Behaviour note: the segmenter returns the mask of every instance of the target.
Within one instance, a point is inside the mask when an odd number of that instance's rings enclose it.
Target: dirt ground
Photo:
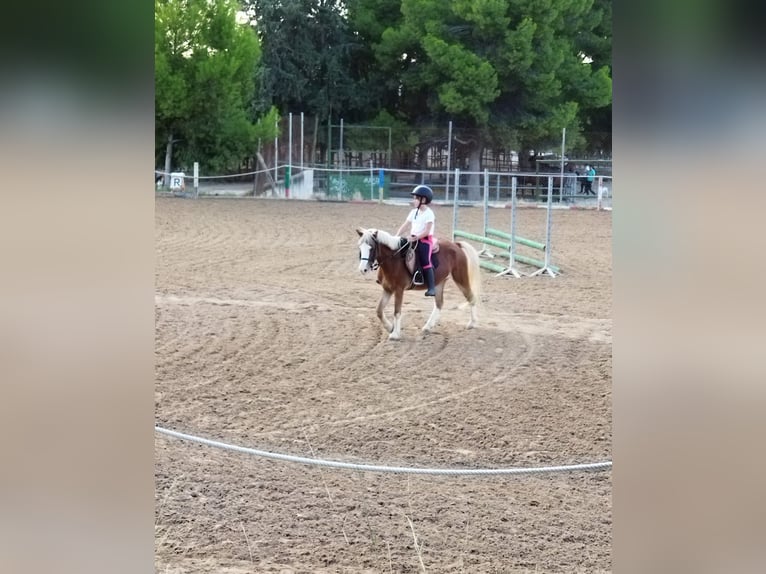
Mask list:
[[[356,463],[433,468],[502,468],[573,464],[611,460],[611,212],[553,211],[551,258],[564,272],[558,277],[497,278],[485,270],[478,329],[466,330],[469,312],[453,282],[447,286],[441,323],[425,338],[420,332],[434,303],[420,292],[405,292],[402,342],[391,342],[374,313],[381,287],[358,272],[357,226],[396,230],[407,215],[407,206],[267,200],[157,198],[156,203],[156,424],[165,428],[261,450]],[[156,571],[161,573],[446,572],[611,572],[611,471],[515,476],[460,477],[389,474],[334,469],[266,459],[187,442],[156,433]],[[546,212],[542,209],[519,209],[517,235],[544,242]],[[484,214],[480,208],[460,208],[458,228],[481,233]],[[451,237],[452,208],[436,205],[437,236]],[[490,226],[508,229],[510,210],[490,209]],[[540,253],[519,247],[521,253],[540,257]]]

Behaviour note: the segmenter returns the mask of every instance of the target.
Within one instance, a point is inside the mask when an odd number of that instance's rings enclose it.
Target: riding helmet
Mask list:
[[[423,185],[418,185],[412,190],[411,195],[424,198],[426,204],[430,204],[433,198],[433,193],[429,186]]]

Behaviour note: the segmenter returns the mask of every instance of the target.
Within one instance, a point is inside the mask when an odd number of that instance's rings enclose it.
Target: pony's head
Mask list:
[[[359,270],[363,275],[374,270],[376,261],[377,251],[376,249],[377,245],[376,240],[377,230],[371,229],[358,228],[356,230],[360,237],[358,241],[359,253],[360,259],[359,266]]]
[[[378,247],[383,246],[395,251],[399,250],[401,246],[400,238],[392,235],[382,230],[358,228],[356,230],[360,237],[358,241],[360,256],[359,271],[363,274],[376,270],[378,266]]]

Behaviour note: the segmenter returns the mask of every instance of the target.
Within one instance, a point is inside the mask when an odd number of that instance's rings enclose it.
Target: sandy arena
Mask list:
[[[454,283],[448,282],[440,324],[426,337],[420,331],[434,304],[421,291],[404,293],[402,342],[390,341],[374,313],[381,287],[358,272],[357,226],[396,230],[409,212],[406,206],[273,200],[157,198],[156,203],[156,425],[166,428],[260,450],[355,463],[422,468],[502,468],[576,464],[611,460],[612,417],[611,396],[611,211],[553,211],[551,260],[564,271],[559,277],[498,278],[482,270],[483,290],[478,329],[465,329],[470,313]],[[611,471],[515,476],[462,477],[372,473],[282,462],[219,449],[156,434],[155,568],[158,573],[434,573],[611,572]],[[517,235],[544,242],[546,212],[542,209],[519,209]],[[459,229],[482,233],[483,210],[469,207],[460,209]],[[435,206],[437,236],[451,237],[452,208]],[[510,210],[491,209],[490,226],[508,230]],[[541,253],[519,246],[520,253],[541,258]]]

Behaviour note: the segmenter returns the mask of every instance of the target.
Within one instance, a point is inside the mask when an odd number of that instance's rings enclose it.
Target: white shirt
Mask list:
[[[429,222],[433,223],[431,230],[431,235],[435,235],[435,214],[428,206],[422,211],[413,208],[406,219],[411,222],[411,234],[418,236],[424,232]]]

